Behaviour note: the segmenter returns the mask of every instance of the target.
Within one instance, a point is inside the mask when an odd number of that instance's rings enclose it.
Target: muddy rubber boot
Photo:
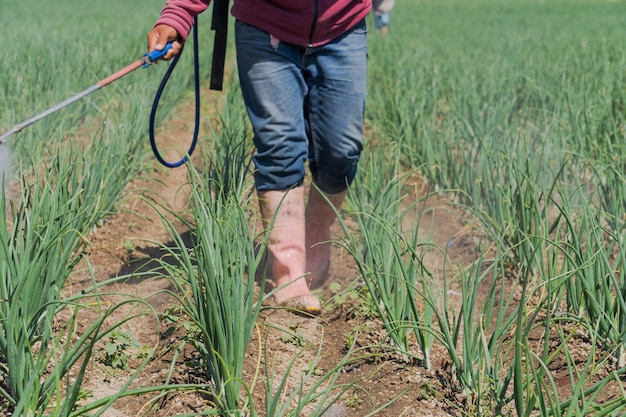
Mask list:
[[[336,218],[335,212],[317,188],[311,186],[305,214],[306,222],[306,271],[310,274],[309,279],[312,289],[318,288],[324,284],[327,279],[330,265],[330,255],[331,243],[327,242],[330,240],[330,229]],[[347,195],[347,190],[337,194],[324,194],[338,211]]]
[[[321,311],[320,301],[310,293],[308,281],[305,275],[305,230],[304,207],[304,194],[303,187],[298,187],[287,192],[277,191],[257,192],[263,225],[266,230],[272,225],[268,242],[268,260],[269,272],[277,290],[273,295],[278,304],[311,315],[319,315]]]

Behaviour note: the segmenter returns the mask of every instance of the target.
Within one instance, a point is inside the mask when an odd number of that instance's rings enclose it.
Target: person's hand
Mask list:
[[[170,60],[180,53],[182,46],[179,35],[175,29],[168,25],[157,25],[147,34],[148,52],[155,50],[162,50],[168,42],[172,42],[172,48],[160,59],[166,60]]]

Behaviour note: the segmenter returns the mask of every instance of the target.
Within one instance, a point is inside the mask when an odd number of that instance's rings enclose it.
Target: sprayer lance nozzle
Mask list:
[[[168,42],[162,50],[154,50],[145,54],[144,55],[142,59],[143,65],[144,68],[150,65],[150,64],[166,55],[168,51],[172,48],[172,43]]]
[[[141,58],[142,66],[142,68],[146,68],[152,64],[152,62],[150,58],[146,55]]]
[[[17,133],[21,131],[23,127],[22,125],[15,125],[11,130],[4,134],[0,136],[0,145],[3,145],[6,141],[9,136],[15,133]]]

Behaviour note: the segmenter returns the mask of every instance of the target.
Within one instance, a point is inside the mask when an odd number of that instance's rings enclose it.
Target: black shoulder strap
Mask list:
[[[211,29],[215,31],[210,84],[210,89],[222,91],[225,61],[228,27],[228,18],[229,0],[213,0],[213,12],[212,16]]]

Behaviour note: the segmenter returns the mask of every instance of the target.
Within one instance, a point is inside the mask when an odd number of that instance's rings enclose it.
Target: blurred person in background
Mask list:
[[[363,145],[362,141],[366,90],[367,31],[365,19],[371,10],[371,0],[234,0],[231,13],[235,18],[235,38],[238,72],[244,102],[254,133],[254,180],[263,224],[266,229],[273,223],[269,240],[268,270],[275,287],[274,298],[278,304],[306,314],[317,315],[321,314],[321,302],[310,292],[326,282],[330,263],[330,238],[330,228],[335,219],[333,207],[339,209],[355,176]],[[167,0],[158,20],[148,35],[148,51],[163,49],[167,42],[172,42],[172,48],[162,59],[169,60],[179,53],[193,25],[193,18],[207,9],[210,0]],[[305,204],[304,185],[307,162],[313,184]]]
[[[390,13],[393,8],[395,4],[395,0],[373,0],[373,4],[372,8],[374,16],[375,24],[376,29],[383,35],[386,35],[388,32],[390,17]]]

